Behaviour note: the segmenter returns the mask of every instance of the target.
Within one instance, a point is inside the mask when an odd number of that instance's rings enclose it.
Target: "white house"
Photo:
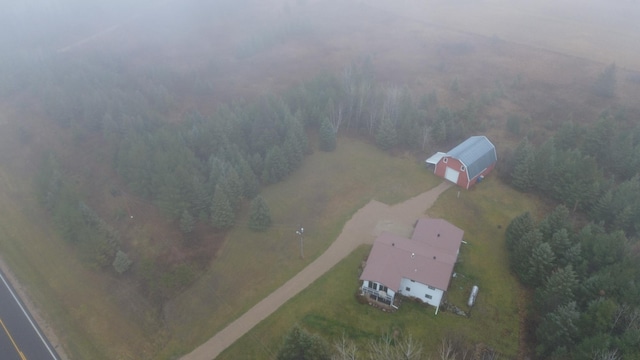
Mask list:
[[[392,306],[396,294],[416,298],[435,307],[437,313],[444,293],[448,288],[464,233],[462,230],[444,220],[423,218],[418,221],[410,239],[386,232],[382,234],[376,239],[360,278],[363,282],[361,289],[363,295],[368,296],[373,300]]]

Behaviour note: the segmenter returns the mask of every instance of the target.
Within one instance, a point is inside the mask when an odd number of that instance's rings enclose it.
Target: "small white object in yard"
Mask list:
[[[476,298],[478,294],[479,290],[478,286],[474,285],[472,288],[472,289],[468,302],[468,306],[471,307],[474,305]]]
[[[130,218],[133,219],[133,215],[131,215]]]

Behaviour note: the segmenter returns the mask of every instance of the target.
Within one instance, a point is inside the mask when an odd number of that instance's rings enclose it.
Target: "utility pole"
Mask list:
[[[304,228],[302,227],[300,227],[300,229],[296,231],[296,233],[299,237],[300,241],[300,255],[302,259],[304,259],[304,255],[303,240]]]

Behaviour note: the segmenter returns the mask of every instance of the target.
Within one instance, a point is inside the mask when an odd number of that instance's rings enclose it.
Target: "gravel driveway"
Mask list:
[[[450,187],[449,183],[444,182],[428,191],[399,204],[391,206],[373,200],[356,212],[345,225],[340,235],[324,253],[283,285],[266,297],[237,319],[190,353],[180,359],[185,360],[212,360],[261,321],[274,312],[284,303],[304,289],[329,270],[359,246],[363,244],[372,244],[377,235],[384,231],[388,231],[402,235],[409,236],[417,219],[424,216],[425,212],[433,205],[440,194]]]

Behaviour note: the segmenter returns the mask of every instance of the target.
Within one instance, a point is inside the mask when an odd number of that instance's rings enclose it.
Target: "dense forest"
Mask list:
[[[629,241],[622,230],[608,232],[602,224],[593,223],[577,228],[571,223],[569,210],[561,205],[541,221],[537,223],[528,212],[514,219],[507,228],[506,235],[512,268],[522,283],[533,289],[533,304],[529,316],[529,328],[537,342],[536,353],[542,358],[565,359],[634,359],[640,356],[640,267],[638,260],[639,250],[637,241]]]
[[[602,222],[607,230],[623,230],[628,237],[637,237],[640,232],[640,179],[638,171],[640,167],[640,127],[636,122],[626,120],[624,113],[612,114],[605,111],[596,123],[589,125],[583,125],[572,122],[565,122],[552,137],[538,147],[533,146],[527,138],[523,139],[511,155],[507,157],[501,170],[502,177],[519,191],[532,192],[549,197],[564,204],[573,212],[580,210],[592,221],[598,223]]]
[[[637,359],[640,355],[640,244],[638,240],[640,226],[640,126],[623,112],[612,113],[604,111],[597,122],[587,125],[566,121],[549,140],[536,147],[525,137],[507,158],[501,170],[501,177],[519,191],[532,192],[562,204],[538,223],[528,211],[513,219],[505,232],[512,270],[533,293],[533,303],[528,315],[530,338],[535,339],[537,355],[541,358],[562,359]],[[598,96],[612,96],[612,72],[616,69],[610,66],[597,81],[594,90]]]

